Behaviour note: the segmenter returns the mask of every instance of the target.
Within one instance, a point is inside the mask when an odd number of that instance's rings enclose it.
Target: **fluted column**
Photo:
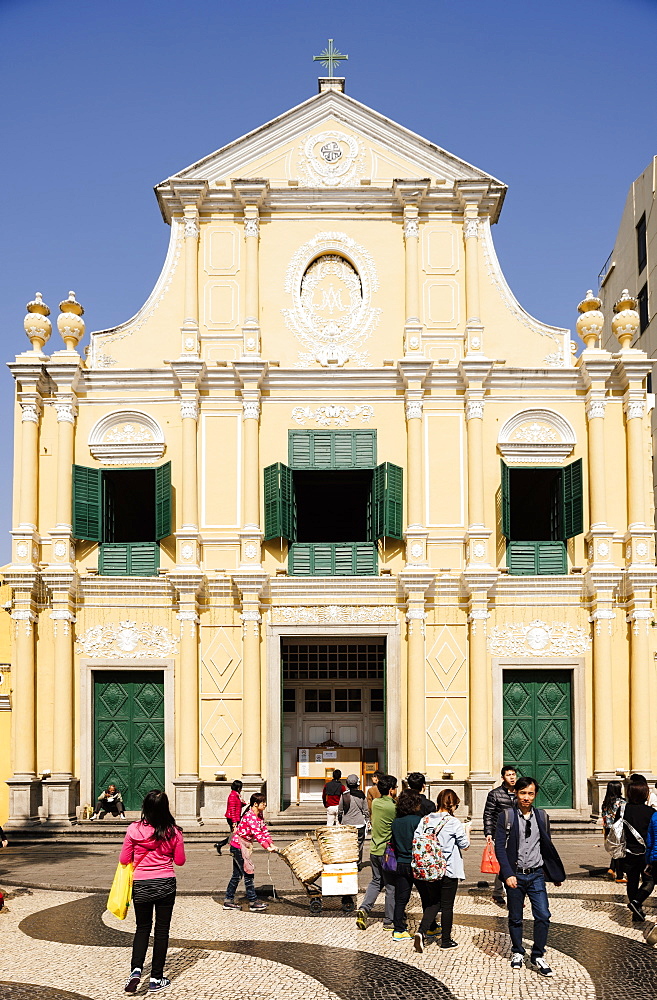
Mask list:
[[[260,531],[259,450],[259,432],[260,404],[259,393],[256,389],[243,397],[243,447],[244,471],[243,488],[244,492],[243,511],[244,531]]]
[[[423,590],[409,590],[407,600],[407,689],[407,770],[424,772],[426,763],[426,727],[425,688],[425,641],[426,627],[425,594]]]
[[[422,389],[418,392],[407,392],[405,409],[407,432],[407,516],[408,528],[424,528],[423,494],[422,427],[423,404]]]
[[[593,625],[593,713],[594,771],[596,775],[613,775],[615,771],[614,740],[614,715],[613,710],[614,698],[609,695],[614,690],[613,679],[612,638],[615,613],[610,606],[598,606],[593,612],[590,619]]]
[[[13,694],[12,715],[14,778],[27,782],[36,775],[35,711],[35,673],[34,624],[37,619],[32,601],[29,595],[23,595],[23,602],[11,613],[15,624],[14,637],[14,647],[15,653],[12,671]]]
[[[628,530],[643,527],[645,523],[644,438],[643,419],[645,408],[644,399],[634,399],[628,395],[625,401],[627,456],[627,492]]]
[[[475,396],[468,399],[466,405],[468,468],[468,522],[470,530],[484,527],[485,515],[484,472],[483,422],[484,414],[484,399]]]
[[[179,703],[180,721],[178,739],[178,777],[180,781],[193,783],[199,780],[199,693],[198,668],[198,628],[199,620],[194,595],[186,593],[181,601],[181,609],[177,613],[177,617],[180,622],[180,640]]]
[[[49,615],[53,621],[54,643],[54,655],[53,734],[53,753],[52,778],[58,781],[69,781],[73,775],[74,765],[74,696],[73,673],[73,643],[74,639],[72,626],[76,619],[70,608],[67,594],[57,594],[57,606]]]
[[[261,684],[260,637],[261,617],[257,592],[246,590],[242,594],[243,600],[241,618],[243,625],[243,660],[242,741],[242,771],[245,784],[256,785],[262,780],[261,746]]]
[[[260,356],[260,285],[259,270],[260,212],[267,198],[269,188],[268,181],[260,178],[250,180],[235,180],[232,185],[235,196],[242,205],[244,214],[244,292],[243,345],[242,356],[243,360],[257,360]]]
[[[199,412],[198,395],[197,390],[191,390],[181,401],[182,445],[182,518],[181,531],[198,531],[198,479],[197,456],[197,424]]]
[[[18,527],[20,531],[32,532],[37,531],[39,454],[39,424],[41,408],[41,396],[34,395],[21,403],[21,434],[20,455],[21,461]]]
[[[630,666],[630,766],[633,771],[651,775],[651,736],[654,726],[654,720],[651,710],[651,670],[653,663],[651,653],[650,628],[654,613],[644,603],[643,607],[633,607],[628,617],[631,627]]]
[[[75,437],[75,426],[77,406],[74,400],[57,402],[55,406],[58,424],[57,459],[56,512],[56,528],[70,532],[72,528],[72,468],[74,461]]]
[[[181,330],[182,342],[181,357],[198,356],[199,350],[199,316],[198,293],[198,250],[200,230],[199,225],[199,213],[196,204],[187,204],[184,208],[184,272],[185,276],[184,291],[184,316]]]

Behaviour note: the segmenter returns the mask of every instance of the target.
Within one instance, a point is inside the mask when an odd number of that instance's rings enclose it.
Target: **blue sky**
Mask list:
[[[657,0],[554,0],[550,3],[420,0],[413,3],[295,0],[280,3],[152,0],[0,0],[0,102],[2,209],[0,232],[0,343],[5,361],[27,347],[22,326],[26,303],[38,288],[56,317],[58,303],[73,287],[86,310],[87,329],[103,329],[128,319],[146,299],[160,271],[169,237],[151,189],[157,182],[315,93],[318,67],[311,61],[331,37],[348,58],[347,93],[508,183],[509,190],[494,238],[507,279],[522,305],[544,322],[574,327],[577,302],[592,285],[612,246],[628,188],[657,151],[657,75],[654,70],[657,33]],[[7,471],[0,496],[0,561],[9,557],[11,435],[0,438],[0,462]],[[14,382],[7,371],[0,375],[0,421],[9,429]],[[60,349],[56,332],[49,347]]]

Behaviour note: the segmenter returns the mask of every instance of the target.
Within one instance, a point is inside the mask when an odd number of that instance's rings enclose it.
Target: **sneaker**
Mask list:
[[[411,934],[407,931],[398,932],[394,931],[392,937],[393,942],[401,943],[412,940]]]
[[[149,992],[157,992],[167,988],[167,987],[171,985],[171,980],[165,977],[160,978],[162,979],[151,979],[149,985]]]
[[[506,901],[505,897],[496,896],[492,896],[492,902],[497,906],[501,908],[506,908]]]
[[[622,878],[616,878],[615,881],[618,884],[626,884],[628,880],[624,877],[620,877]]]
[[[253,912],[260,912],[264,911],[268,908],[268,904],[258,900],[258,901],[249,904],[249,910]]]
[[[90,817],[90,821],[94,821],[98,818],[95,814]]]
[[[134,970],[127,981],[123,992],[130,993],[135,993],[140,985],[141,975],[141,971],[138,970]]]
[[[519,970],[523,968],[524,960],[524,956],[520,953],[513,953],[511,960],[511,966],[512,970]]]
[[[359,930],[364,930],[367,928],[367,924],[368,912],[363,909],[358,909],[356,915],[356,925]]]
[[[434,930],[430,929],[426,932],[426,938],[430,940],[434,940],[438,939],[441,935],[441,927],[437,926]]]
[[[241,910],[241,906],[232,899],[225,899],[223,906],[224,909],[233,910]]]
[[[454,948],[458,947],[458,942],[451,938],[446,940],[441,940],[440,948],[444,949]]]
[[[541,975],[545,977],[553,977],[553,971],[543,957],[538,957],[531,960],[532,967]]]
[[[633,919],[637,922],[644,922],[646,918],[643,910],[637,902],[630,900],[628,904],[628,908],[633,915]]]
[[[415,933],[413,940],[414,942],[414,947],[415,951],[419,953],[423,953],[424,949],[424,935],[419,931]]]
[[[384,921],[382,925],[383,929],[383,930],[392,932],[393,930],[394,932],[394,924],[391,922],[386,922]]]

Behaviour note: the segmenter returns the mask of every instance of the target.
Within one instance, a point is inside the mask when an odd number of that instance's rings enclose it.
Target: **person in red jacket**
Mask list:
[[[234,780],[231,785],[231,789],[227,801],[225,816],[229,826],[230,832],[229,836],[214,844],[218,854],[221,856],[222,848],[226,845],[240,820],[242,814],[242,810],[246,807],[246,803],[241,799],[241,794],[243,783],[239,780]]]
[[[325,784],[322,793],[322,797],[323,803],[327,811],[327,826],[338,825],[338,809],[342,794],[347,790],[345,785],[341,782],[341,770],[335,769],[331,780]]]

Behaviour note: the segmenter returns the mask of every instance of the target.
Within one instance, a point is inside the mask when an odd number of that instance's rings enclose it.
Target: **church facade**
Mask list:
[[[613,353],[598,348],[603,323],[598,299],[583,299],[578,326],[587,348],[575,359],[568,331],[535,321],[514,299],[498,263],[491,235],[507,190],[501,182],[347,96],[341,79],[325,78],[314,97],[156,186],[156,195],[172,236],[161,276],[142,310],[119,327],[93,333],[84,359],[77,350],[85,320],[73,293],[61,303],[57,324],[65,348],[51,352],[49,311],[39,295],[28,306],[25,327],[32,346],[9,364],[16,387],[13,559],[3,572],[13,600],[11,825],[68,823],[112,780],[133,810],[152,786],[168,788],[179,820],[189,824],[221,818],[229,782],[240,776],[250,792],[264,783],[274,814],[294,802],[316,801],[327,769],[422,771],[436,784],[455,787],[476,819],[503,762],[539,777],[542,805],[565,817],[589,817],[607,780],[630,767],[651,775],[657,763],[653,623],[655,582],[648,360],[625,336],[639,320],[631,301],[619,303],[614,320],[621,348]]]

